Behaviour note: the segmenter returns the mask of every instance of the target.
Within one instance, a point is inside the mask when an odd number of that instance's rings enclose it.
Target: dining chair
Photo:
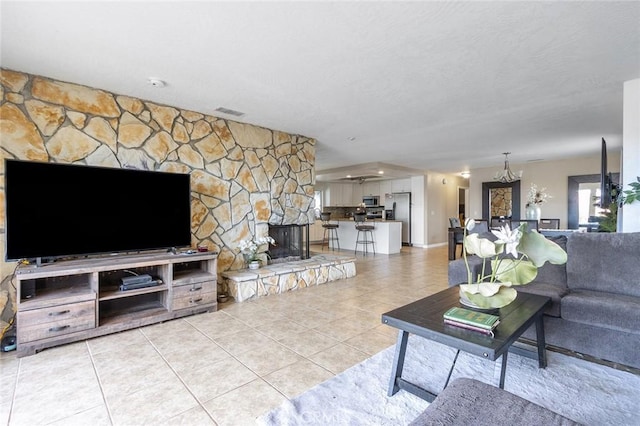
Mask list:
[[[560,219],[540,219],[539,224],[539,228],[542,229],[560,229]]]
[[[517,228],[518,227],[523,223],[527,223],[527,228],[530,232],[530,230],[534,230],[538,231],[539,227],[538,220],[532,219],[523,219],[519,220],[513,219],[511,221],[511,229]]]
[[[454,241],[456,248],[458,245],[461,247],[460,256],[462,256],[464,248],[463,242],[464,236],[460,220],[458,217],[449,217],[450,228],[454,228]]]

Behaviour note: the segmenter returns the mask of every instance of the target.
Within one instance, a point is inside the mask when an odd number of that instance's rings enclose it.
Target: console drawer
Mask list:
[[[83,302],[66,304],[41,309],[22,311],[17,312],[17,336],[19,342],[28,342],[61,335],[89,329],[95,328],[95,318],[96,312],[95,301],[87,301]]]
[[[207,304],[215,303],[217,298],[217,282],[214,280],[205,282],[201,282],[193,284],[178,286],[173,288],[173,304],[172,309],[177,310]]]
[[[191,296],[199,294],[214,292],[216,291],[217,282],[215,280],[211,280],[206,282],[201,282],[187,285],[177,286],[173,286],[173,292],[174,298],[181,297]]]

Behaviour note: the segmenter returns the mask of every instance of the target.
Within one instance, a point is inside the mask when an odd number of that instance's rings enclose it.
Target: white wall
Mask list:
[[[427,217],[424,215],[428,208],[427,195],[426,176],[414,176],[411,180],[411,239],[412,245],[420,247],[425,246],[426,237],[428,226]]]
[[[623,183],[623,190],[629,182],[634,182],[640,174],[640,79],[624,82],[623,112],[623,155],[621,183]],[[635,203],[623,206],[619,213],[622,223],[621,232],[640,232],[640,201]]]
[[[510,166],[513,171],[523,170],[523,176],[521,180],[521,203],[520,210],[523,218],[528,191],[532,183],[536,184],[538,188],[546,188],[546,192],[553,197],[548,202],[542,205],[542,218],[561,218],[560,228],[566,228],[568,224],[568,176],[600,173],[600,154],[592,156],[576,158],[558,161],[536,162],[523,164],[511,163]],[[494,182],[493,178],[496,172],[504,166],[498,162],[495,167],[471,170],[470,187],[470,215],[474,218],[482,218],[482,182]],[[614,152],[610,149],[607,156],[608,160],[608,170],[613,173],[620,171],[620,152]],[[600,150],[600,140],[591,142]]]
[[[458,187],[468,187],[468,180],[456,175],[429,172],[427,175],[427,207],[425,219],[427,226],[427,245],[431,246],[446,243],[448,237],[449,217],[458,217]]]

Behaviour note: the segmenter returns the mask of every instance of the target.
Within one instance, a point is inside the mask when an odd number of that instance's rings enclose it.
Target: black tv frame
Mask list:
[[[190,178],[188,174],[144,170],[129,168],[115,168],[70,164],[5,159],[5,257],[7,261],[34,259],[38,262],[97,255],[129,253],[178,248],[191,245],[191,199]]]

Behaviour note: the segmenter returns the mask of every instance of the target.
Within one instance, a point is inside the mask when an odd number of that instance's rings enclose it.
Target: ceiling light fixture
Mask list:
[[[506,183],[510,183],[519,180],[522,176],[522,169],[516,174],[512,172],[509,165],[508,156],[511,152],[504,152],[503,155],[505,155],[504,168],[503,170],[497,172],[495,176],[494,175],[494,180],[498,180],[499,182]]]
[[[383,170],[379,170],[378,173],[379,175],[383,175],[384,173],[384,171]]]
[[[356,140],[356,138],[354,137],[348,137],[347,140],[352,142]]]
[[[470,173],[469,171],[465,171],[460,173],[461,176],[466,179],[470,178]]]

